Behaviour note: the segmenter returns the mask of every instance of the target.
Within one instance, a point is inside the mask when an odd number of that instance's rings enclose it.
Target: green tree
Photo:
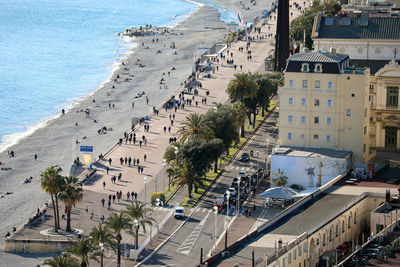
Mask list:
[[[240,102],[234,102],[233,104],[232,102],[232,107],[235,109],[236,113],[237,131],[240,132],[241,137],[245,137],[244,126],[246,118],[246,108],[244,104]],[[238,139],[239,141],[239,138]]]
[[[177,154],[181,146],[181,144],[177,142],[174,142],[168,146],[164,153],[164,155],[163,157],[166,161],[166,163],[172,166],[178,165],[179,163],[177,160]]]
[[[328,16],[335,16],[341,9],[341,3],[334,0],[329,0],[322,3],[318,0],[312,2],[312,4],[309,8],[305,9],[304,14],[299,16],[291,22],[290,27],[290,34],[291,40],[301,40],[309,49],[313,49],[313,41],[311,37],[312,33],[313,26],[314,20],[318,12],[322,12]],[[305,35],[305,40],[303,39]]]
[[[80,183],[77,177],[69,176],[68,177],[64,177],[64,185],[62,188],[61,192],[59,194],[60,199],[65,203],[67,211],[67,222],[66,231],[69,232],[71,231],[71,210],[73,206],[74,206],[82,200],[83,196],[83,191]]]
[[[188,198],[192,198],[193,185],[200,187],[204,186],[204,183],[201,177],[197,176],[193,168],[189,162],[183,162],[181,166],[177,168],[174,169],[173,175],[173,179],[174,183],[176,183],[180,185],[187,185],[188,187]]]
[[[146,225],[151,226],[152,226],[155,221],[153,218],[147,216],[146,213],[152,210],[148,208],[146,208],[145,204],[140,204],[140,203],[136,201],[127,206],[125,212],[131,220],[131,222],[134,228],[132,233],[135,238],[135,249],[138,249],[138,235],[140,228],[140,226],[145,234],[146,232]],[[137,224],[137,226],[134,225]]]
[[[80,265],[81,267],[85,267],[90,264],[89,263],[89,258],[93,258],[94,254],[96,250],[93,244],[91,239],[87,237],[81,237],[83,238],[78,238],[76,239],[77,243],[72,247],[68,249],[66,249],[66,251],[77,257],[80,261]]]
[[[285,175],[284,177],[284,172],[280,170],[280,168],[279,167],[276,173],[273,173],[274,177],[273,176],[272,181],[276,187],[281,187],[286,185],[288,181],[286,180],[288,179]]]
[[[256,100],[257,93],[259,88],[257,83],[252,77],[250,73],[237,73],[233,76],[236,77],[230,81],[227,87],[226,91],[228,95],[231,102],[240,102],[244,104],[247,108],[248,112],[255,115],[256,105],[257,101]],[[244,134],[244,124],[242,127],[242,131]],[[250,122],[251,124],[251,119]]]
[[[264,111],[268,108],[269,104],[269,98],[276,94],[278,89],[278,84],[281,80],[283,76],[282,73],[277,72],[275,73],[268,73],[264,74],[256,73],[251,76],[254,78],[259,86],[259,88],[256,99],[257,99],[257,104],[262,110],[262,116],[264,116]]]
[[[203,115],[196,113],[190,113],[186,118],[184,122],[182,122],[182,126],[179,128],[178,133],[181,143],[192,140],[198,138],[202,139],[207,140],[212,138],[214,134],[208,122]]]
[[[215,108],[209,109],[205,116],[206,120],[210,122],[211,127],[214,132],[215,137],[221,139],[223,143],[225,152],[229,155],[229,149],[233,141],[238,140],[238,130],[237,132],[238,127],[236,109],[231,106],[223,104],[217,104]]]
[[[89,235],[92,240],[93,244],[99,248],[100,248],[100,250],[98,254],[100,258],[100,266],[103,267],[103,265],[104,253],[102,249],[106,247],[106,248],[110,248],[114,250],[115,251],[114,247],[115,248],[117,243],[115,238],[112,234],[108,227],[103,226],[103,224],[99,224],[98,226],[94,226],[91,231]]]
[[[57,232],[59,228],[59,218],[58,199],[58,195],[60,191],[63,186],[63,178],[60,173],[62,171],[60,167],[56,166],[50,166],[52,167],[48,167],[45,171],[40,174],[41,178],[41,186],[42,190],[49,194],[51,197],[54,214],[54,230]]]
[[[52,257],[54,258],[45,260],[43,264],[48,266],[55,267],[76,267],[80,266],[78,261],[74,258],[69,255],[66,256],[62,255],[58,255],[60,256],[54,256]]]
[[[117,265],[121,267],[121,250],[122,232],[125,231],[129,231],[132,227],[131,223],[130,222],[130,218],[123,212],[119,213],[113,213],[109,216],[105,222],[105,225],[113,232],[117,242]]]

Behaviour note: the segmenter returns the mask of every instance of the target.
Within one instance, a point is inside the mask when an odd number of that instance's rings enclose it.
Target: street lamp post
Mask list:
[[[137,262],[138,256],[138,235],[139,223],[137,219],[134,220],[135,236],[135,262]]]
[[[165,188],[165,178],[166,168],[167,162],[166,164],[166,159],[163,159],[163,163],[162,164],[164,169],[163,178],[163,189],[161,190],[165,190],[166,186]]]
[[[145,208],[147,204],[146,194],[146,190],[147,178],[145,175],[144,180],[144,198]]]
[[[229,203],[230,195],[230,191],[226,191],[227,205],[227,216],[229,216],[230,207]]]
[[[218,207],[216,206],[214,206],[213,211],[215,215],[215,226],[214,241],[214,249],[216,249],[217,241],[217,223]]]
[[[241,177],[238,177],[238,187],[237,202],[237,216],[241,215],[240,214],[240,189]]]

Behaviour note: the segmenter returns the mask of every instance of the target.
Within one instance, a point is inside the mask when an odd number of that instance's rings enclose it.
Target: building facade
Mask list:
[[[289,58],[285,72],[285,85],[279,88],[280,105],[279,122],[279,143],[284,146],[317,147],[353,151],[353,162],[367,162],[370,158],[368,135],[363,133],[367,130],[369,118],[368,97],[369,69],[357,69],[351,68],[348,55],[333,52],[314,51],[295,54]]]
[[[372,150],[386,152],[400,152],[400,106],[399,99],[400,77],[400,65],[393,60],[386,65],[373,75],[371,75],[369,89],[369,97],[371,108],[369,133],[370,137],[370,145]]]

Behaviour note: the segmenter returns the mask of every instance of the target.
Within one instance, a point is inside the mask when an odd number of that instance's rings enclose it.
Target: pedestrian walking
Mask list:
[[[144,161],[145,163],[147,159],[147,155],[145,154],[144,154]]]
[[[105,203],[105,199],[103,198],[102,197],[101,204],[102,202],[102,207],[104,207]]]
[[[37,159],[37,154],[35,154],[34,156],[35,162]]]
[[[103,189],[105,189],[106,183],[107,182],[103,181]]]
[[[106,170],[108,176],[109,173],[109,167],[107,165]]]
[[[130,167],[132,160],[132,158],[130,156],[128,160],[129,167]]]
[[[164,131],[164,135],[166,133],[166,129],[167,129],[165,125],[163,129]]]
[[[114,195],[112,196],[113,202],[114,204],[115,202],[115,200],[116,196]]]
[[[94,215],[94,211],[92,209],[91,214],[91,215],[90,219],[93,220]]]
[[[137,192],[135,192],[135,201],[137,201]]]
[[[127,195],[127,200],[129,200],[130,196],[130,192],[128,190]]]
[[[111,157],[109,160],[109,165],[111,165],[112,161]]]
[[[131,194],[132,202],[134,198],[134,192],[132,190]]]

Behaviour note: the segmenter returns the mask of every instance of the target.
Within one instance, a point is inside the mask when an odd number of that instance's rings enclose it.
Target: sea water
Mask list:
[[[110,75],[115,64],[129,49],[132,44],[124,42],[115,33],[130,28],[148,24],[156,26],[171,26],[195,10],[198,5],[182,0],[68,0],[0,0],[0,138],[0,151],[4,150],[45,123],[49,119],[60,113],[61,109],[70,106],[76,100],[86,96],[97,89]],[[228,22],[235,19],[235,13],[209,0],[197,1],[219,8],[221,15],[221,19]]]

